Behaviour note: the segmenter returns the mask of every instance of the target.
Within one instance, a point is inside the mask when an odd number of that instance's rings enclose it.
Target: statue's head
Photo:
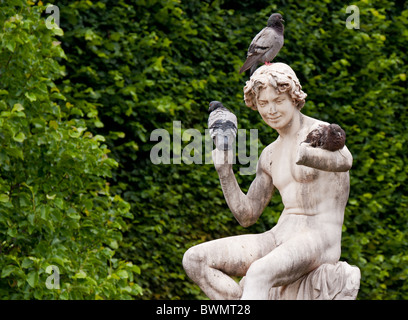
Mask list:
[[[274,87],[276,91],[282,94],[286,91],[299,111],[304,105],[307,94],[303,92],[299,81],[294,71],[287,64],[281,63],[273,63],[270,65],[265,65],[258,68],[246,83],[244,90],[244,98],[246,105],[254,110],[258,110],[258,101],[259,93],[268,86]]]

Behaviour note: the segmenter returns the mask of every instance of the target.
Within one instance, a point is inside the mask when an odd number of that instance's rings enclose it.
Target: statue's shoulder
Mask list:
[[[321,126],[325,126],[329,125],[329,123],[324,121],[306,116],[304,116],[305,125],[304,128],[307,132],[309,132],[318,128]]]
[[[270,164],[277,149],[279,144],[279,138],[264,148],[261,153],[258,161],[258,165],[259,165],[263,168],[265,168],[265,164],[268,169],[270,167],[269,163]]]
[[[264,156],[264,157],[271,153],[278,147],[280,138],[278,137],[275,141],[265,147],[261,153],[260,157]]]

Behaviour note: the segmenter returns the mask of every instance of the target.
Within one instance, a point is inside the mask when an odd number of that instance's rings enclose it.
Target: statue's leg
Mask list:
[[[318,233],[307,232],[303,232],[282,244],[268,254],[254,262],[249,268],[246,276],[242,299],[252,299],[267,300],[269,295],[270,288],[289,284],[295,281],[307,273],[318,267],[327,257],[322,239]]]
[[[187,250],[183,258],[183,266],[187,274],[204,292],[209,298],[214,300],[219,299],[240,299],[242,294],[242,290],[238,283],[228,276],[244,276],[252,263],[267,254],[276,247],[272,233],[269,231],[261,234],[242,235],[219,239],[200,244]]]

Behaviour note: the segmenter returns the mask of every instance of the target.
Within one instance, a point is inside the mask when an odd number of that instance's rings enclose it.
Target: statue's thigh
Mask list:
[[[261,258],[270,252],[276,247],[272,233],[269,231],[261,234],[252,234],[228,237],[211,241],[198,245],[194,248],[199,251],[205,258],[206,263],[208,266],[221,271],[231,276],[244,276],[252,263]]]
[[[251,272],[259,277],[260,273],[266,282],[273,282],[273,286],[281,285],[285,285],[294,281],[316,268],[322,263],[322,256],[324,256],[324,249],[325,247],[320,236],[312,232],[305,232],[298,235],[276,247],[275,249],[260,259],[252,266],[255,272]]]

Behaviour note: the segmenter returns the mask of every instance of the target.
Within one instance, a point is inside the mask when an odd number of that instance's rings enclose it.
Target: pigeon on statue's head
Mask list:
[[[339,150],[343,148],[345,144],[346,135],[344,130],[340,126],[336,124],[331,124],[326,126],[320,125],[317,129],[313,130],[308,134],[306,138],[305,143],[309,143],[311,147],[316,147],[331,151],[335,151]]]
[[[236,116],[225,107],[224,107],[222,103],[218,101],[212,101],[209,105],[208,113],[209,112],[208,126],[210,133],[212,139],[213,139],[217,149],[224,151],[231,149],[232,144],[235,140],[237,132],[237,120]]]
[[[274,13],[268,18],[267,27],[263,28],[253,39],[248,49],[247,58],[244,64],[240,69],[240,73],[244,72],[250,68],[250,77],[257,68],[258,64],[262,63],[269,64],[276,56],[284,44],[284,26],[282,22],[284,22],[282,15],[278,13]]]

